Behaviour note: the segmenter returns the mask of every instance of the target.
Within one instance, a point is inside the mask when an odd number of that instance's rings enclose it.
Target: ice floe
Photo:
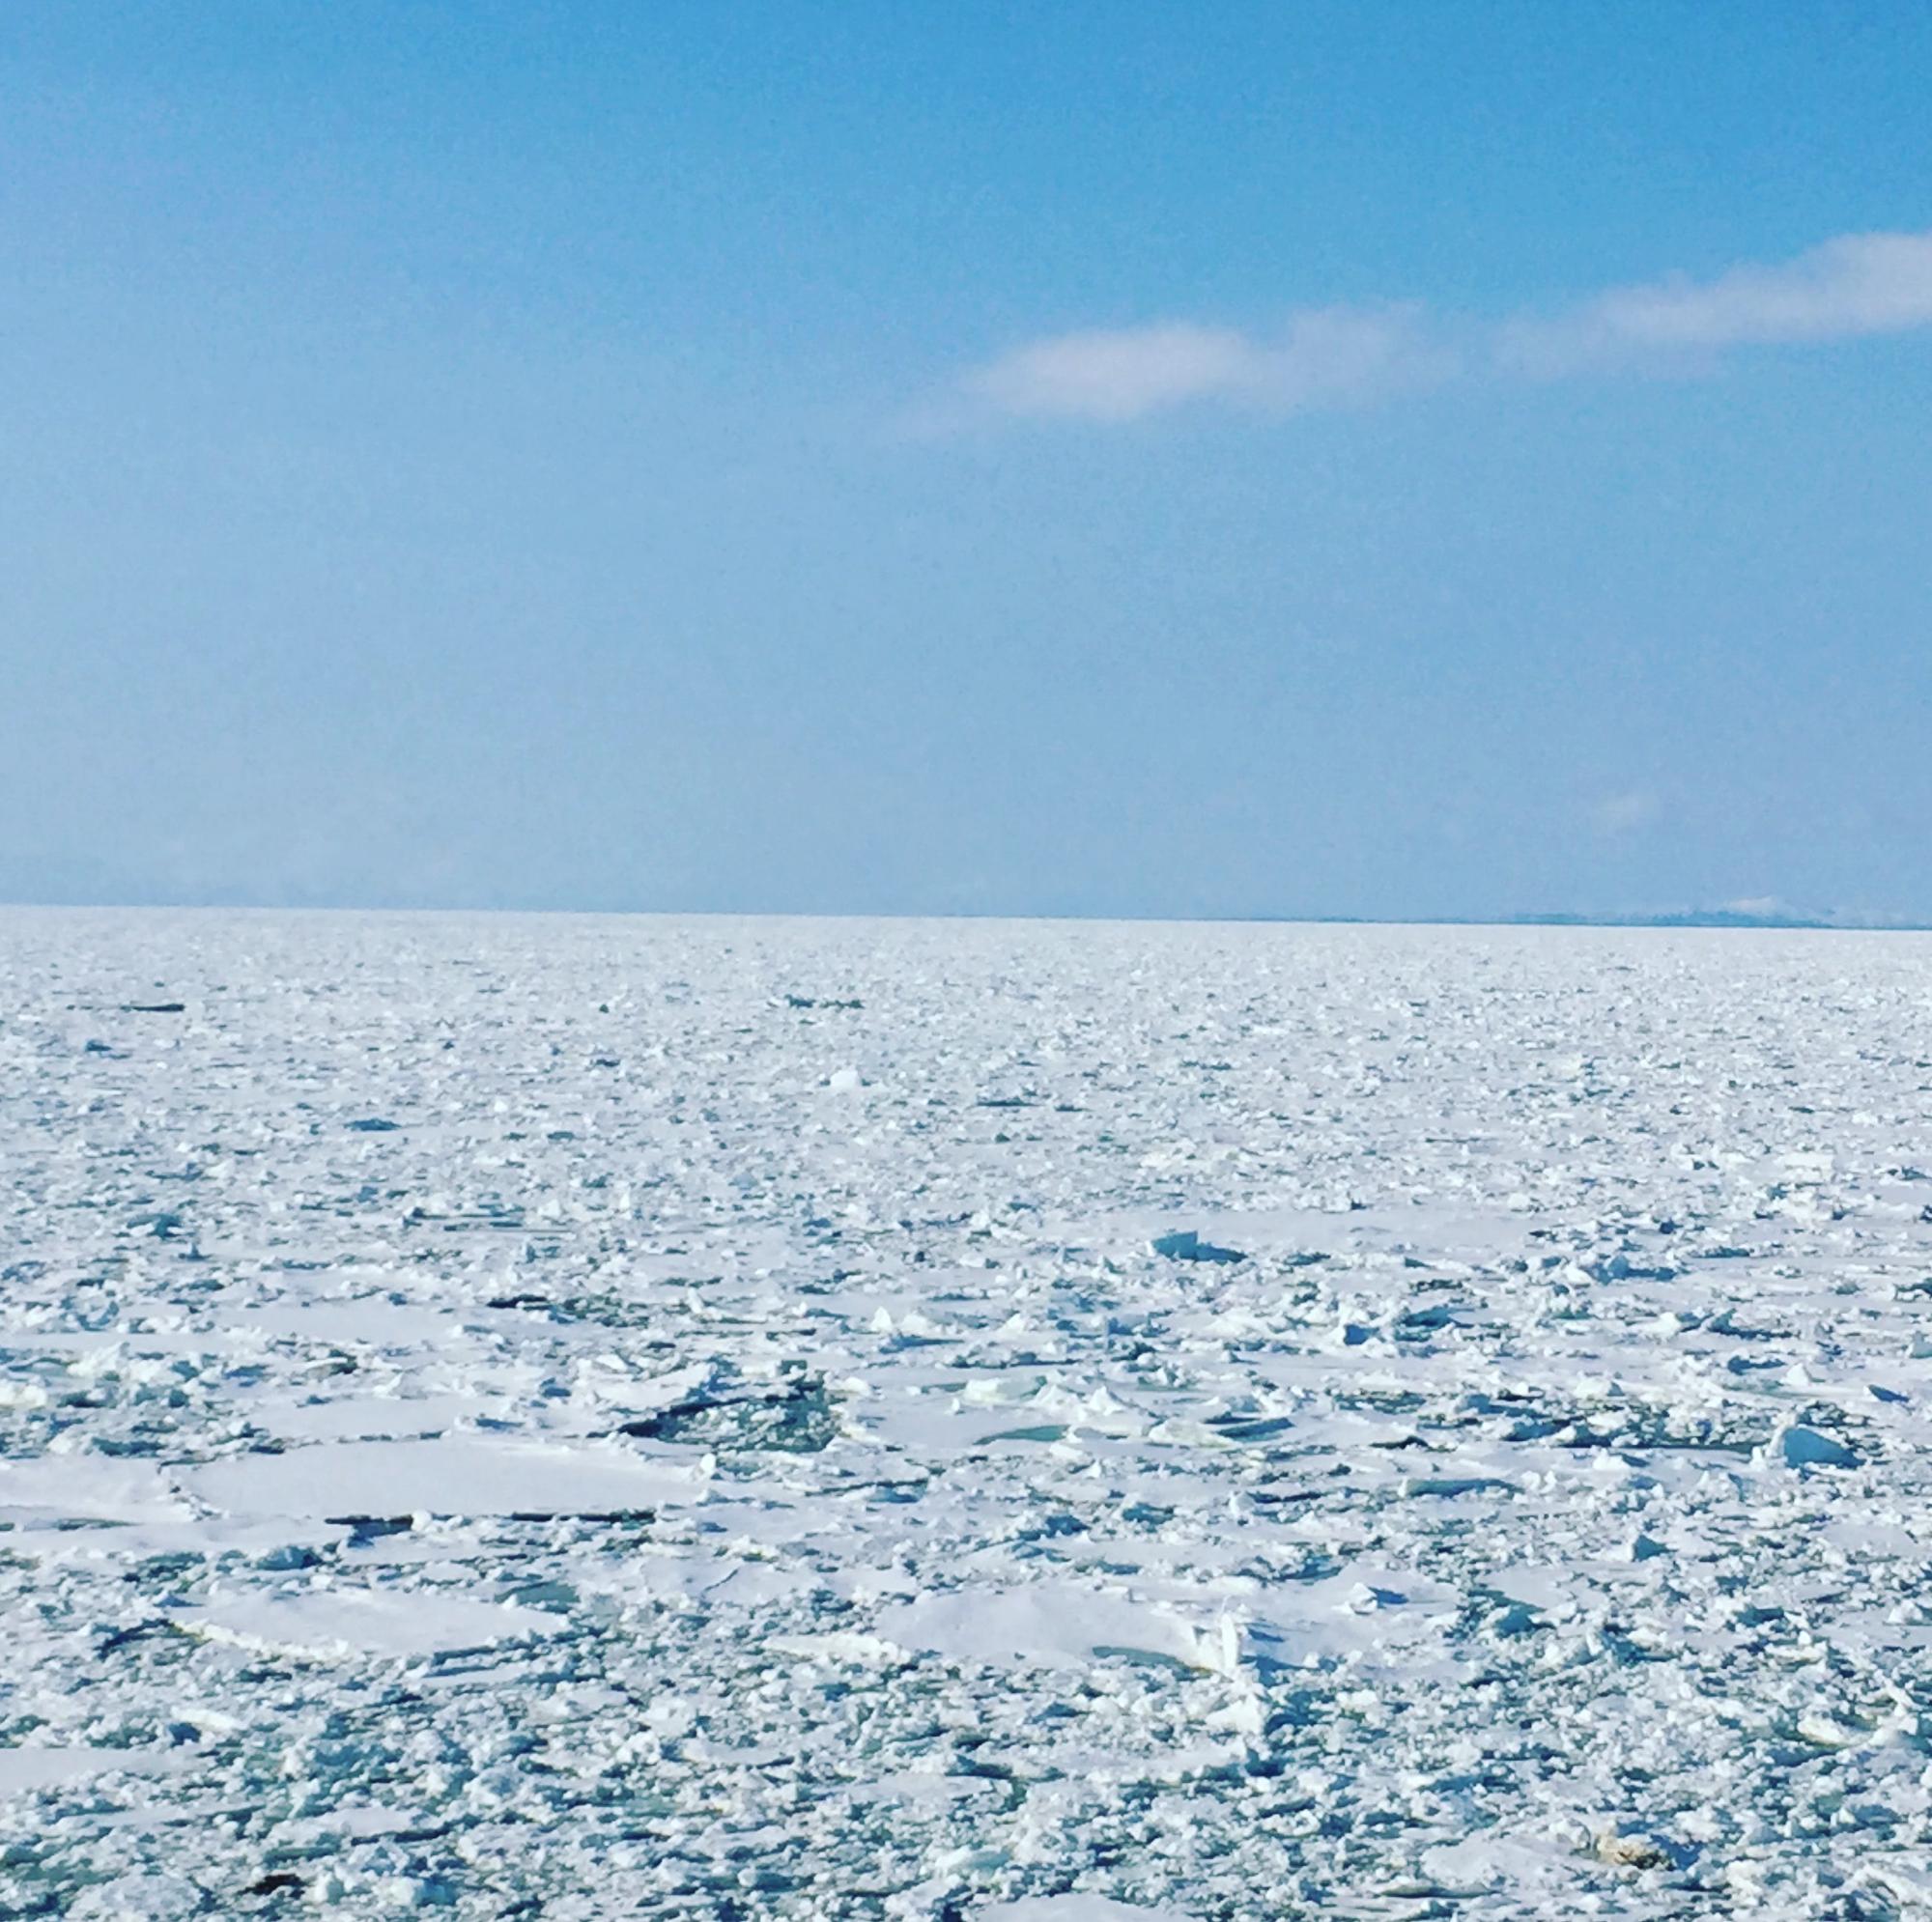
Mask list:
[[[1901,935],[48,913],[0,916],[0,1912],[80,1918],[436,1908],[476,1922],[505,1916],[1268,1922],[1285,1915],[1890,1918],[1926,1914],[1932,1854],[1932,941]]]

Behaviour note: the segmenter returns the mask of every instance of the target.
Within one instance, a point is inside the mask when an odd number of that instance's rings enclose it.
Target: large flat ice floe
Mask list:
[[[103,1918],[441,1908],[459,1917],[1181,1918],[1918,1917],[1932,1896],[1932,940],[1876,935],[5,912],[0,928],[0,1913]]]

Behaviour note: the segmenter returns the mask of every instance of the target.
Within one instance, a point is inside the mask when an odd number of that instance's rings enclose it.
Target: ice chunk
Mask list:
[[[1151,1602],[1076,1583],[1042,1582],[995,1593],[968,1589],[925,1597],[882,1609],[876,1625],[882,1636],[907,1649],[933,1653],[950,1659],[1068,1668],[1106,1658],[1151,1661],[1188,1670],[1224,1671],[1233,1668],[1238,1648],[1230,1624],[1191,1621]]]
[[[605,1444],[580,1442],[569,1448],[454,1436],[424,1441],[370,1441],[325,1444],[230,1457],[181,1473],[190,1492],[213,1508],[229,1513],[332,1518],[412,1515],[578,1515],[648,1510],[699,1493],[702,1479],[696,1467],[675,1466]]]
[[[1780,1445],[1782,1459],[1788,1466],[1799,1467],[1819,1465],[1848,1468],[1858,1466],[1860,1458],[1851,1448],[1805,1426],[1796,1425],[1784,1430]]]
[[[121,1522],[162,1519],[185,1519],[193,1512],[162,1471],[148,1461],[120,1459],[97,1454],[71,1453],[0,1460],[0,1518],[15,1523],[64,1523],[79,1519]]]
[[[1094,1893],[1070,1892],[1048,1896],[1027,1897],[988,1905],[976,1911],[986,1922],[1181,1922],[1180,1911],[1171,1908],[1137,1906]]]
[[[1179,1260],[1226,1263],[1237,1262],[1247,1258],[1239,1251],[1203,1241],[1196,1230],[1177,1230],[1152,1238],[1149,1251],[1157,1256]]]
[[[71,1782],[111,1773],[170,1774],[191,1769],[198,1758],[190,1751],[149,1748],[122,1748],[84,1746],[25,1745],[0,1748],[0,1797],[56,1789]]]
[[[556,1634],[567,1625],[562,1617],[546,1610],[490,1602],[471,1597],[418,1591],[408,1593],[324,1589],[293,1594],[255,1595],[180,1612],[173,1619],[205,1638],[250,1650],[321,1659],[357,1656],[405,1657],[434,1653],[476,1649]]]

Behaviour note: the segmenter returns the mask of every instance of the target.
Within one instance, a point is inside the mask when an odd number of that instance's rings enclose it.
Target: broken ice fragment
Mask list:
[[[1797,1733],[1802,1739],[1817,1747],[1829,1750],[1839,1750],[1855,1746],[1863,1738],[1863,1731],[1849,1725],[1825,1710],[1814,1708],[1803,1712],[1796,1725]]]
[[[1852,1449],[1807,1427],[1794,1426],[1783,1432],[1780,1445],[1782,1458],[1787,1465],[1794,1467],[1820,1465],[1848,1468],[1859,1465],[1859,1456]]]
[[[1658,1839],[1638,1831],[1627,1832],[1607,1831],[1596,1837],[1595,1851],[1599,1860],[1608,1865],[1640,1869],[1662,1868],[1671,1860],[1671,1853]]]
[[[1236,1262],[1246,1258],[1242,1252],[1202,1241],[1195,1230],[1178,1230],[1153,1238],[1150,1243],[1150,1252],[1157,1256],[1179,1260],[1217,1262]]]

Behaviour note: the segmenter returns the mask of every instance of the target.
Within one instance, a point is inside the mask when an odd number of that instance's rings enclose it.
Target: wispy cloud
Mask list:
[[[1236,329],[1179,323],[1062,334],[1027,344],[967,377],[967,392],[1001,411],[1017,416],[1058,416],[1107,422],[1127,421],[1191,402],[1209,401],[1277,412],[1359,404],[1447,378],[1456,370],[1453,358],[1431,341],[1416,310],[1333,307],[1299,311],[1272,337],[1261,340]]]
[[[1681,277],[1607,290],[1550,319],[1520,317],[1504,324],[1495,336],[1498,357],[1505,366],[1534,375],[1559,375],[1603,365],[1708,354],[1734,346],[1817,342],[1900,332],[1932,325],[1932,233],[1839,236],[1783,265],[1745,265],[1702,282]]]
[[[1635,788],[1603,797],[1591,810],[1592,823],[1600,833],[1613,836],[1626,835],[1657,823],[1662,812],[1662,799],[1651,789]]]
[[[1302,308],[1265,335],[1186,321],[1058,334],[1029,342],[966,374],[956,390],[972,410],[1007,416],[1122,423],[1198,403],[1273,413],[1371,405],[1479,372],[1500,377],[1553,379],[1607,368],[1697,367],[1727,349],[1779,343],[1815,343],[1932,327],[1932,232],[1839,236],[1783,264],[1740,266],[1702,281],[1681,276],[1601,291],[1552,314],[1518,314],[1491,324],[1457,324],[1416,306]]]

